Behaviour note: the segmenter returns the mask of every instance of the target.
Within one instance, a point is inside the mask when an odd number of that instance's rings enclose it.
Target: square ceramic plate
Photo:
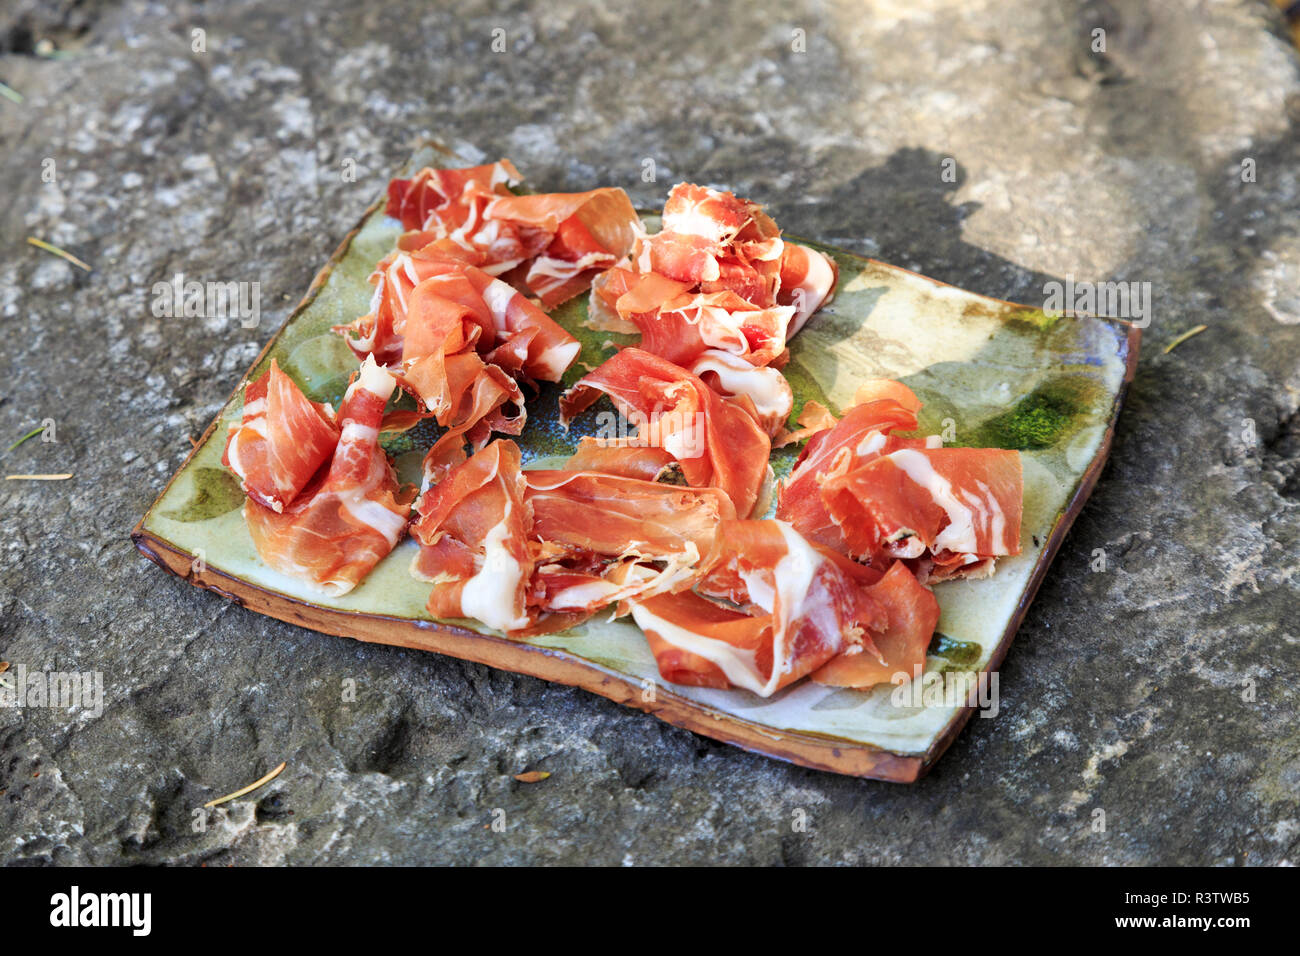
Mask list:
[[[980,674],[997,668],[1070,525],[1098,477],[1136,360],[1140,332],[1116,320],[1068,315],[1054,318],[1038,310],[977,296],[889,265],[818,245],[837,260],[841,274],[837,294],[793,340],[787,373],[796,394],[795,410],[813,398],[840,412],[863,378],[903,380],[923,399],[922,430],[945,435],[948,444],[1016,448],[1024,455],[1025,501],[1021,555],[1001,561],[991,579],[940,583],[935,590],[942,612],[927,671]],[[424,609],[429,587],[407,574],[416,545],[407,539],[351,594],[325,599],[260,562],[241,517],[242,492],[220,463],[227,425],[241,415],[242,395],[238,387],[220,415],[131,535],[138,549],[162,567],[257,612],[334,635],[443,653],[589,690],[703,735],[812,768],[902,782],[914,781],[940,756],[973,712],[973,698],[897,702],[889,684],[864,692],[801,682],[765,700],[745,691],[663,686],[643,636],[631,621],[593,621],[566,632],[516,642],[469,621],[433,621]],[[313,400],[337,403],[357,361],[329,327],[366,313],[371,291],[367,276],[401,231],[377,201],[317,275],[305,297],[244,377],[251,381],[275,358]],[[592,427],[593,408],[566,433],[557,423],[557,394],[606,356],[611,335],[585,329],[585,296],[561,306],[554,318],[582,341],[583,351],[562,386],[546,386],[528,406],[528,425],[518,440],[528,467],[555,463]],[[385,443],[407,481],[417,476],[422,449],[409,433]],[[441,147],[425,146],[409,166],[471,164]],[[776,451],[771,464],[778,478],[789,472],[798,448]]]

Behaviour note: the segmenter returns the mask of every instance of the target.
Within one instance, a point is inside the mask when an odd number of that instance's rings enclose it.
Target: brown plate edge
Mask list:
[[[900,754],[866,744],[796,731],[777,731],[755,722],[725,714],[658,687],[652,701],[643,700],[642,685],[563,651],[539,647],[436,622],[325,608],[267,589],[211,568],[195,570],[191,555],[144,528],[145,521],[220,423],[219,412],[129,535],[138,551],[160,567],[200,588],[214,592],[254,612],[331,635],[439,653],[587,690],[698,734],[753,752],[817,770],[891,782],[911,783],[923,776],[952,744],[976,708],[973,704],[959,710],[924,754]],[[1012,618],[981,673],[995,670],[1002,662],[1023,619],[1065,537],[1093,489],[1108,458],[1118,416],[1136,369],[1142,330],[1122,320],[1105,319],[1127,327],[1125,377],[1115,397],[1102,444],[1054,526]],[[383,196],[371,203],[313,279],[306,294],[251,363],[222,408],[226,408],[291,323],[310,305],[369,218],[385,202]],[[450,156],[454,152],[434,140],[421,143]],[[867,260],[904,272],[911,271],[876,260]],[[911,272],[938,285],[950,284]],[[1004,305],[1025,306],[979,296]]]
[[[719,712],[657,686],[652,700],[644,700],[642,682],[618,675],[567,652],[483,634],[449,624],[327,608],[272,591],[212,568],[195,570],[193,556],[152,533],[137,527],[131,537],[141,554],[191,584],[216,593],[252,611],[324,633],[371,642],[440,653],[561,684],[577,686],[699,734],[755,752],[820,770],[907,783],[917,778],[923,759],[850,742],[776,730]]]

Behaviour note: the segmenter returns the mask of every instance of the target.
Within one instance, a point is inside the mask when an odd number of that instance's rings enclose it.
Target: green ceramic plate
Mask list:
[[[1115,320],[1067,315],[1056,319],[1034,309],[984,298],[882,263],[819,245],[839,262],[840,284],[832,304],[813,317],[793,341],[787,373],[796,394],[795,409],[812,398],[839,412],[864,378],[903,380],[925,402],[921,427],[953,444],[1018,449],[1023,455],[1025,485],[1022,554],[1001,561],[992,579],[941,583],[934,589],[943,612],[929,661],[930,673],[974,676],[997,668],[1053,555],[1099,473],[1137,352],[1139,331]],[[407,570],[416,545],[406,540],[353,592],[339,599],[323,598],[265,566],[257,557],[241,516],[242,493],[220,462],[227,424],[241,416],[242,396],[237,388],[220,416],[132,534],[139,549],[165,567],[260,612],[335,634],[438,651],[590,689],[706,735],[809,766],[884,779],[914,780],[937,758],[973,711],[962,684],[957,699],[937,685],[920,699],[900,699],[889,685],[865,692],[801,683],[764,700],[744,690],[723,691],[660,685],[653,658],[639,630],[629,621],[593,622],[566,632],[514,643],[471,622],[435,622],[424,611],[430,585],[413,580]],[[356,360],[330,328],[368,311],[370,269],[391,247],[401,228],[376,203],[318,276],[307,296],[246,374],[254,378],[275,358],[313,400],[338,402]],[[528,465],[567,455],[592,423],[581,417],[567,433],[557,423],[558,386],[547,386],[529,406],[528,426],[518,440]],[[555,318],[582,341],[583,351],[564,385],[607,356],[611,335],[585,329],[585,296],[558,309]],[[401,471],[414,478],[423,448],[408,434],[388,443]],[[468,162],[430,145],[416,154],[410,164],[460,165]],[[774,453],[775,474],[787,473],[798,453],[793,447]]]

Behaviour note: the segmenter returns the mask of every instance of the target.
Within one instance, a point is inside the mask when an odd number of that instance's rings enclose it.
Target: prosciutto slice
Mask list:
[[[698,577],[701,556],[712,551],[719,522],[735,516],[729,499],[716,489],[693,489],[587,470],[521,470],[518,446],[507,440],[497,440],[454,469],[422,496],[412,534],[422,545],[411,574],[435,585],[427,608],[439,618],[472,618],[516,636],[568,626],[607,606],[626,614],[626,601],[689,587]]]
[[[904,563],[896,562],[868,589],[871,597],[885,612],[883,626],[872,632],[871,639],[877,653],[868,653],[864,647],[850,647],[812,673],[811,680],[826,685],[865,688],[887,682],[903,683],[918,676],[924,671],[927,651],[939,619],[940,609],[932,592],[920,583]]]
[[[565,392],[560,401],[561,421],[566,424],[596,401],[603,392],[639,432],[630,444],[649,445],[665,450],[679,463],[684,479],[694,487],[717,487],[729,496],[738,516],[748,517],[754,509],[767,473],[771,442],[767,434],[744,409],[720,397],[701,378],[656,355],[633,347],[621,350]]]
[[[768,365],[782,355],[785,349],[787,327],[794,309],[781,307],[757,309],[731,290],[717,292],[681,295],[664,303],[654,312],[629,311],[627,317],[642,333],[641,347],[687,368],[706,350],[723,351],[756,366]]]
[[[459,169],[436,169],[425,167],[409,179],[393,179],[389,184],[386,214],[400,220],[407,231],[426,229],[432,221],[444,227],[458,228],[469,219],[474,204],[495,195],[508,194],[508,187],[519,184],[522,178],[511,162],[504,159],[495,163]]]
[[[580,193],[512,196],[493,200],[484,211],[486,219],[529,232],[549,236],[549,241],[535,257],[521,266],[521,283],[549,309],[588,290],[595,276],[614,265],[629,253],[637,236],[643,232],[639,219],[623,189],[607,187]]]
[[[630,447],[622,444],[609,443],[590,437],[584,437],[579,440],[578,449],[565,463],[568,470],[598,472],[616,476],[636,478],[647,481],[656,481],[674,466],[675,459],[663,449],[651,446]]]
[[[741,687],[766,697],[804,677],[835,686],[867,688],[879,683],[910,680],[924,671],[926,654],[940,614],[937,601],[901,561],[883,572],[846,560],[842,555],[806,540],[786,521],[724,521],[717,534],[717,544],[694,591],[660,595],[634,604],[632,615],[644,632],[663,678],[672,683],[720,688]]]
[[[493,430],[517,435],[524,425],[523,395],[516,381],[498,366],[485,361],[475,347],[492,333],[492,314],[468,277],[458,271],[423,279],[410,293],[401,364],[397,373],[402,386],[416,396],[421,406],[446,430],[428,452],[424,461],[425,487],[435,483],[447,468],[465,459],[465,441],[477,450],[487,442]],[[506,405],[518,410],[514,416],[505,414]]]
[[[594,280],[588,319],[595,328],[641,333],[639,347],[696,373],[714,389],[748,409],[770,437],[781,433],[793,407],[793,396],[777,370],[787,361],[787,341],[832,293],[837,275],[833,261],[813,249],[784,242],[774,222],[756,204],[733,194],[681,183],[669,193],[659,233],[638,238],[630,260]]]
[[[492,275],[508,275],[513,284],[537,297],[547,309],[587,290],[593,277],[627,255],[641,230],[638,217],[623,190],[609,187],[578,193],[513,195],[508,188],[519,183],[519,174],[506,159],[498,163],[462,170],[422,170],[412,180],[394,180],[389,186],[388,214],[400,218],[408,233],[399,241],[402,250],[430,249],[444,255],[451,252]]]
[[[884,567],[897,558],[907,560],[925,581],[959,576],[974,577],[991,574],[996,557],[1019,554],[1023,488],[1020,454],[1002,449],[943,448],[937,437],[905,438],[893,432],[915,430],[919,400],[900,383],[872,383],[859,393],[870,400],[851,408],[835,427],[814,433],[778,495],[777,513],[813,539],[866,563]]]
[[[672,683],[720,688],[743,687],[764,698],[813,672],[851,646],[861,653],[879,657],[868,631],[885,629],[888,617],[861,582],[857,568],[842,557],[805,539],[787,521],[725,521],[719,530],[716,547],[697,591],[657,596],[634,604],[632,616],[645,633],[663,678]]]
[[[372,278],[377,284],[371,312],[350,325],[337,327],[355,353],[376,356],[393,367],[400,385],[418,399],[422,410],[447,429],[425,458],[425,487],[435,482],[447,468],[464,460],[466,442],[476,451],[495,433],[519,434],[525,422],[524,399],[519,382],[558,381],[577,356],[581,344],[516,289],[452,254],[434,251],[396,253],[381,263]]]
[[[830,301],[838,281],[838,267],[833,259],[819,251],[794,243],[786,242],[780,261],[778,303],[792,307],[794,311],[787,330],[787,336],[792,337],[801,330],[811,315]]]
[[[448,473],[443,480],[422,494],[418,507],[420,515],[410,530],[421,546],[411,570],[414,577],[434,583],[427,605],[429,612],[438,618],[474,618],[493,628],[507,632],[528,627],[527,590],[534,563],[526,537],[531,523],[530,510],[525,501],[519,449],[513,442],[497,440]]]
[[[997,449],[947,448],[902,448],[856,465],[846,473],[826,479],[821,495],[833,520],[845,529],[850,551],[917,560],[927,580],[942,580],[954,576],[975,577],[990,575],[997,557],[1019,553],[1023,481],[1019,453]]]
[[[822,486],[827,476],[846,472],[859,457],[883,450],[893,430],[912,431],[917,427],[916,413],[893,399],[882,399],[851,407],[834,427],[819,430],[810,437],[789,476],[778,488],[777,517],[790,521],[806,536],[819,543],[848,554],[849,547],[840,524],[833,520],[822,497]]]
[[[606,557],[634,555],[642,559],[659,560],[694,554],[693,563],[710,551],[720,519],[735,518],[729,498],[715,489],[695,489],[593,471],[531,470],[524,473],[528,499],[533,509],[533,533],[538,539],[574,552],[588,552]]]
[[[241,479],[241,485],[250,500],[277,513],[283,512],[333,453],[339,439],[339,431],[330,405],[310,402],[290,377],[281,371],[273,358],[269,370],[245,388],[244,406],[241,420],[231,425],[222,461]]]
[[[768,366],[754,366],[744,359],[720,349],[707,349],[699,354],[690,367],[691,372],[707,383],[718,393],[746,410],[766,434],[774,436],[782,433],[793,406],[793,392],[786,378],[778,369]]]
[[[527,498],[533,509],[533,535],[551,559],[539,568],[538,611],[592,613],[612,605],[616,615],[626,614],[630,601],[689,588],[699,576],[701,558],[713,548],[720,521],[735,517],[729,498],[715,489],[691,489],[594,471],[526,471]]]
[[[653,272],[639,273],[621,266],[616,266],[593,279],[589,308],[588,324],[597,329],[631,334],[653,325],[653,320],[664,305],[686,295],[691,288],[691,283],[677,281]]]
[[[370,277],[376,288],[369,313],[350,324],[335,327],[359,358],[373,354],[382,364],[391,365],[402,361],[412,296],[417,286],[433,279],[442,280],[434,285],[454,305],[469,309],[483,330],[475,345],[486,358],[517,377],[527,380],[558,381],[581,350],[578,341],[514,288],[464,260],[457,252],[431,249],[413,253],[397,252],[384,259]]]
[[[415,489],[400,487],[387,457],[377,442],[384,408],[397,383],[390,374],[369,358],[348,388],[338,412],[339,438],[327,469],[279,513],[250,498],[243,507],[246,524],[259,556],[274,570],[308,583],[326,595],[337,597],[351,591],[398,542],[406,528]]]

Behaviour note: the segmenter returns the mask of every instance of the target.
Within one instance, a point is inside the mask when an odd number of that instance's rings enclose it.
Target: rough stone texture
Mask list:
[[[0,10],[0,77],[27,97],[21,106],[0,99],[2,445],[53,417],[58,443],[27,442],[4,459],[3,471],[74,471],[73,482],[0,486],[0,658],[34,668],[103,671],[108,699],[101,717],[46,708],[0,710],[0,860],[61,863],[674,862],[1295,863],[1300,842],[1300,731],[1297,726],[1300,396],[1300,68],[1272,10],[1262,2],[1043,3],[1032,0],[732,3],[705,15],[642,2],[497,6],[476,0],[437,10],[424,3],[83,3],[16,0]],[[541,189],[620,184],[649,206],[679,177],[722,184],[769,203],[782,225],[997,297],[1036,302],[1051,277],[1152,282],[1154,319],[1109,466],[1030,613],[1001,675],[1002,715],[973,723],[924,782],[907,788],[805,771],[710,742],[582,692],[435,656],[360,645],[269,621],[181,583],[138,557],[126,536],[336,242],[423,133],[511,156]],[[180,270],[191,278],[262,283],[263,327],[153,318],[150,287]],[[193,809],[285,760],[282,777],[193,833]],[[22,243],[28,234],[56,242],[95,264],[89,276]],[[1162,346],[1201,322],[1210,329],[1164,356]],[[73,55],[52,59],[31,55],[42,37]],[[524,768],[554,773],[539,785],[513,781]],[[1105,29],[1106,53],[1090,51],[1092,28]],[[206,29],[206,52],[192,53],[193,28]],[[808,833],[791,830],[796,808],[809,814]],[[643,159],[656,161],[658,182],[642,182]],[[507,52],[492,52],[493,29],[505,29]],[[56,182],[41,181],[43,159],[55,160]],[[357,702],[340,701],[347,678],[356,680]]]

